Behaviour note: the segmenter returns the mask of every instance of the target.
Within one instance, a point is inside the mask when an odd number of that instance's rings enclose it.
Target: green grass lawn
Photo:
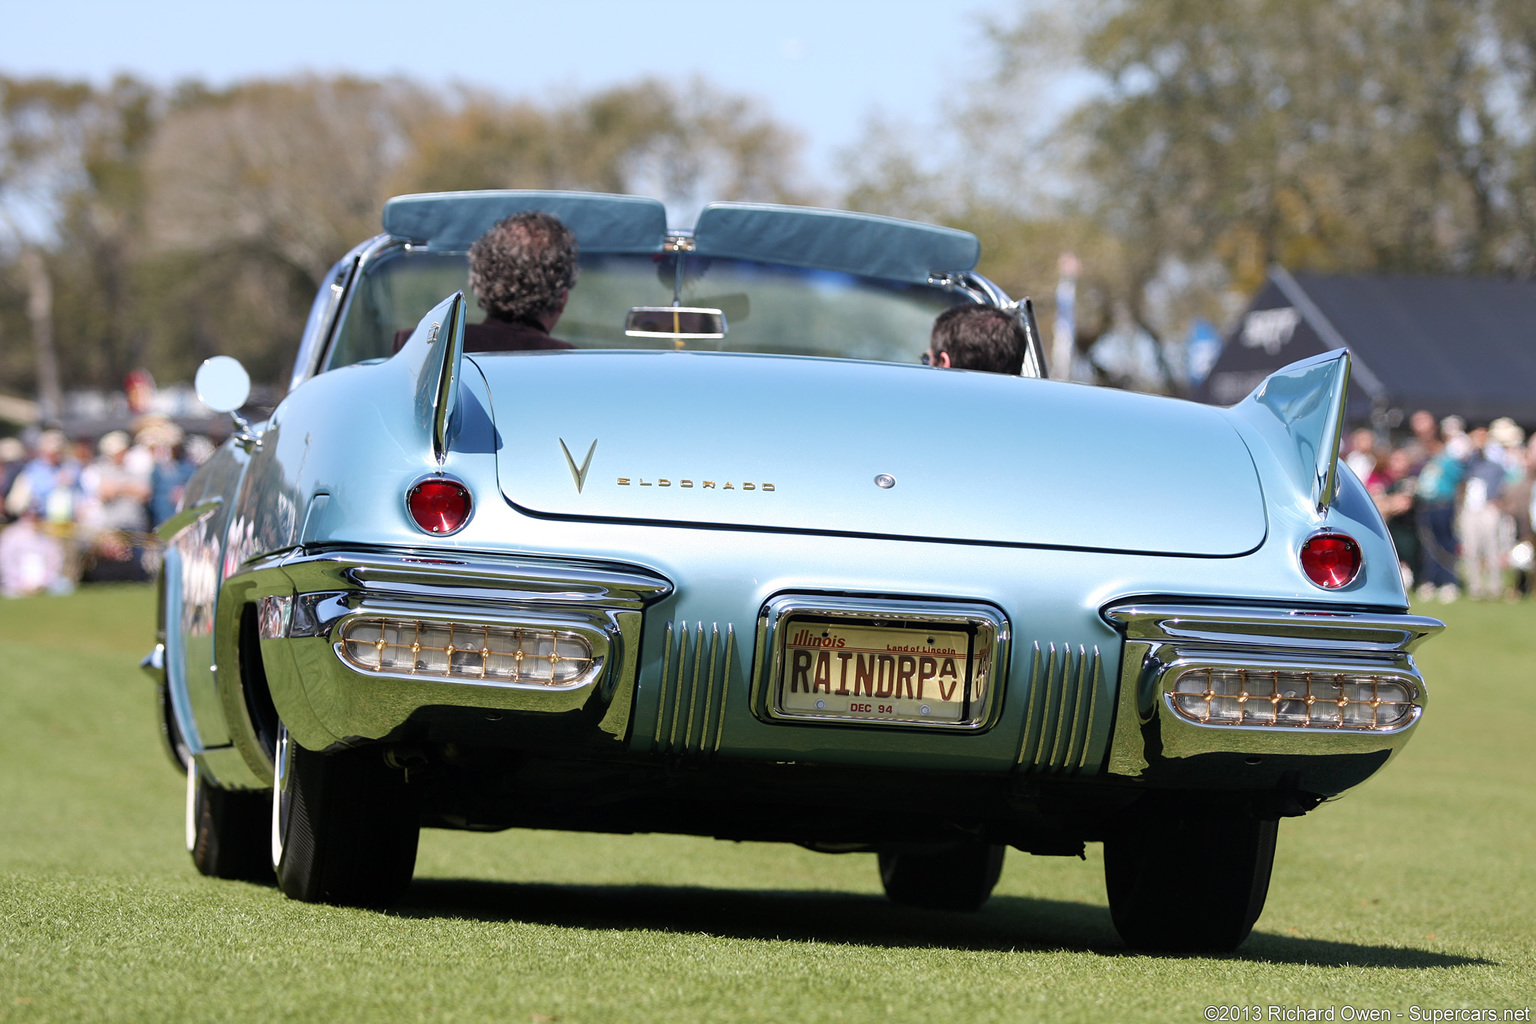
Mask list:
[[[228,1020],[765,1021],[1203,1021],[1209,1004],[1261,1007],[1380,1007],[1411,1021],[1410,1008],[1523,1007],[1536,1002],[1536,709],[1536,604],[1431,606],[1451,627],[1420,652],[1432,703],[1415,741],[1379,778],[1303,819],[1284,820],[1269,901],[1252,938],[1231,958],[1155,958],[1126,952],[1105,910],[1098,848],[1090,846],[1088,862],[1010,854],[997,895],[977,916],[898,910],[882,898],[871,855],[823,856],[792,847],[659,836],[424,832],[416,880],[404,905],[389,914],[292,903],[273,888],[201,878],[182,849],[183,784],[158,745],[151,687],[136,665],[152,639],[150,589],[93,587],[73,596],[0,602],[0,1021]]]

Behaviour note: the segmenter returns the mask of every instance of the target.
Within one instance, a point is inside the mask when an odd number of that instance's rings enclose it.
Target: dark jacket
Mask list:
[[[465,325],[465,350],[470,352],[520,351],[569,349],[574,347],[570,343],[551,337],[547,329],[535,321],[520,321],[514,322],[488,318],[482,323]],[[406,328],[396,332],[392,350],[398,352],[410,338],[415,328]]]
[[[465,325],[465,351],[472,352],[512,351],[563,349],[574,347],[566,342],[552,337],[543,325],[534,321],[524,321],[512,322],[488,318],[483,323],[477,324],[470,323]]]

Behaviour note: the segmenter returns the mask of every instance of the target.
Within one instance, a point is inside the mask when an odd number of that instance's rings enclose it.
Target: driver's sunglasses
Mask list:
[[[928,366],[932,365],[932,355],[930,351],[925,351],[921,357],[921,365]]]

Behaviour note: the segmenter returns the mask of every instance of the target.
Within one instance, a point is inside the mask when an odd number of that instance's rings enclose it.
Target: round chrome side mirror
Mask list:
[[[204,361],[196,373],[194,384],[197,397],[211,410],[221,413],[234,412],[244,405],[250,393],[250,378],[238,360],[228,356],[215,356]]]

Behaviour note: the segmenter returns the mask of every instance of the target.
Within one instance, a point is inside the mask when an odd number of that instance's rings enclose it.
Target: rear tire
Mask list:
[[[1005,851],[1002,845],[966,843],[937,846],[920,852],[907,850],[878,852],[878,860],[881,879],[887,896],[894,902],[914,908],[974,913],[984,905],[1000,877]]]
[[[1104,858],[1107,895],[1115,927],[1128,946],[1137,949],[1172,952],[1230,952],[1246,939],[1264,906],[1272,868],[1278,822],[1237,817],[1174,816],[1141,818],[1105,840]]]
[[[273,878],[267,843],[267,824],[270,820],[270,796],[267,792],[225,790],[211,785],[198,769],[195,759],[189,759],[186,817],[186,839],[188,851],[198,871],[206,876],[270,884]]]
[[[376,751],[360,750],[328,755],[310,751],[291,740],[285,727],[279,728],[271,818],[271,859],[281,890],[288,896],[301,901],[376,908],[386,908],[398,900],[412,879],[419,835],[419,812],[402,772],[387,768]]]

